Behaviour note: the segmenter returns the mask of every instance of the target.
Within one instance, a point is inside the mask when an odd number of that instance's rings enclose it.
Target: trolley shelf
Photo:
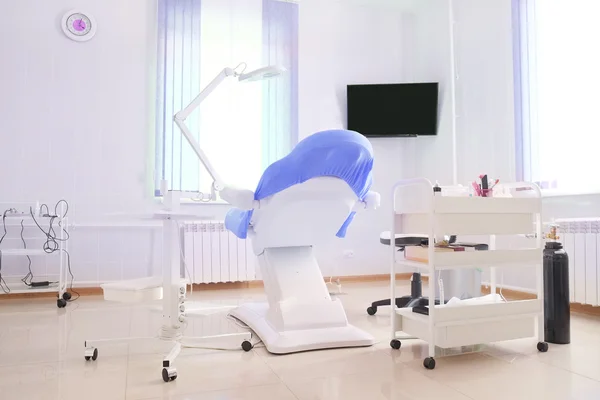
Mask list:
[[[0,250],[1,256],[40,256],[51,255],[51,254],[55,255],[59,255],[59,252],[50,253],[46,252],[42,249],[4,249]]]
[[[432,198],[431,209],[436,215],[445,214],[531,214],[538,212],[540,206],[538,197],[525,198],[465,197],[437,196]],[[424,203],[419,202],[408,206],[398,205],[395,209],[396,214],[413,214],[426,213],[430,211],[430,207],[425,206]]]
[[[498,213],[478,214],[446,213],[448,214],[436,214],[434,224],[433,230],[434,235],[504,235],[527,234],[533,233],[533,223],[531,215],[517,213],[513,214],[502,214]],[[429,232],[431,227],[428,213],[410,213],[408,214],[397,214],[395,218],[397,226],[403,226],[403,231],[412,233],[421,232]]]
[[[456,325],[466,325],[476,323],[483,321],[508,320],[512,319],[516,316],[523,315],[531,316],[542,311],[542,303],[539,299],[528,300],[468,305],[451,306],[443,305],[439,305],[435,306],[435,315],[433,325],[437,327]],[[413,312],[410,308],[401,308],[396,310],[397,314],[405,318],[423,322],[429,323],[429,316]]]
[[[432,341],[429,326],[429,316],[415,313],[410,309],[398,309],[395,328],[395,335],[399,332],[403,332],[429,342],[434,342],[436,346],[443,348],[474,345],[534,336],[536,318],[541,309],[538,300],[528,300],[525,302],[533,302],[529,305],[519,305],[522,311],[514,313],[509,313],[512,311],[511,302],[505,303],[489,304],[500,308],[496,311],[502,310],[504,311],[485,318],[468,318],[466,314],[455,320],[447,321],[439,321],[437,313],[444,315],[442,308],[436,310],[435,321],[433,329],[434,337]],[[447,308],[459,308],[484,307],[484,305],[476,306],[468,306],[446,307]],[[468,314],[468,310],[459,310],[464,313]]]
[[[20,283],[11,283],[10,286],[11,289],[9,294],[17,294],[40,293],[55,293],[58,291],[59,287],[58,283],[52,283],[46,287],[32,287],[28,286],[23,283],[19,282]]]
[[[470,268],[484,266],[507,266],[511,265],[523,267],[533,267],[541,263],[540,249],[520,249],[516,250],[497,250],[475,251],[439,252],[434,253],[435,270]],[[428,269],[430,265],[427,263],[403,259],[395,261],[399,264],[415,268]]]

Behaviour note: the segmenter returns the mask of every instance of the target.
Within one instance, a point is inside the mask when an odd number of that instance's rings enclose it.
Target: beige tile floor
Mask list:
[[[47,400],[94,399],[250,400],[325,399],[329,400],[426,399],[446,400],[477,399],[485,400],[504,399],[600,399],[600,319],[574,315],[572,322],[572,345],[550,347],[548,354],[537,353],[535,339],[517,340],[484,347],[481,352],[437,359],[437,369],[428,372],[421,365],[427,349],[421,341],[404,342],[401,350],[396,351],[389,348],[389,310],[382,309],[373,317],[366,316],[365,309],[369,302],[387,295],[387,285],[376,284],[346,284],[343,288],[347,294],[341,296],[351,322],[371,332],[381,343],[369,348],[332,350],[281,356],[270,355],[264,348],[255,348],[252,352],[184,349],[176,362],[179,378],[167,385],[160,378],[161,348],[153,345],[102,346],[97,362],[84,362],[83,345],[86,338],[154,335],[159,327],[161,316],[143,305],[124,305],[105,302],[99,297],[85,297],[59,311],[49,299],[40,299],[0,301],[0,400]],[[232,332],[240,329],[221,313],[191,320],[188,333],[198,335]],[[200,292],[192,296],[194,300],[230,304],[263,297],[262,290]]]

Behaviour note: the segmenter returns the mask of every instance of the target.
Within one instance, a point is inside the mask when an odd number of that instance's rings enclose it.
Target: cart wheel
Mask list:
[[[166,367],[162,369],[162,377],[164,381],[164,382],[168,382],[173,381],[178,378],[177,377],[177,372],[175,368],[173,367]]]
[[[65,301],[69,301],[72,297],[71,293],[67,292],[64,292],[62,296],[62,297]]]
[[[399,340],[395,339],[392,339],[390,343],[391,348],[397,350],[401,348],[401,342]]]
[[[244,340],[246,341],[243,341],[241,346],[242,348],[245,352],[250,352],[248,351],[252,350],[253,346],[250,341]]]
[[[98,349],[96,348],[86,348],[85,351],[84,356],[86,361],[95,361],[98,357]]]
[[[368,315],[375,315],[377,311],[377,307],[371,306],[367,308],[367,311]]]
[[[57,300],[57,306],[58,308],[62,308],[66,307],[67,303],[66,299],[60,298]]]
[[[537,347],[538,351],[541,352],[547,352],[549,347],[547,342],[538,342]]]
[[[429,358],[425,358],[423,364],[426,369],[433,370],[435,367],[436,363],[434,358],[432,357],[427,357]]]

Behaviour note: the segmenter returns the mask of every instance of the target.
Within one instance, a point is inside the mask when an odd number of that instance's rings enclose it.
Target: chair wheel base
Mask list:
[[[399,340],[395,339],[392,339],[390,343],[391,348],[397,350],[401,348],[401,342]]]
[[[377,307],[371,306],[367,308],[367,311],[368,315],[375,315],[377,311]]]
[[[86,361],[95,361],[98,357],[98,349],[96,348],[86,348],[85,350],[84,357]]]
[[[173,367],[166,367],[162,369],[162,377],[164,381],[165,382],[169,382],[173,381],[177,379],[177,372],[175,368]]]
[[[424,367],[429,370],[433,370],[435,368],[436,364],[435,359],[432,357],[427,357],[429,358],[425,358],[423,364]]]
[[[549,347],[548,343],[544,342],[538,342],[537,347],[538,351],[541,352],[547,352]]]
[[[251,342],[247,340],[244,340],[241,345],[242,349],[246,352],[248,352],[253,349],[253,346]]]

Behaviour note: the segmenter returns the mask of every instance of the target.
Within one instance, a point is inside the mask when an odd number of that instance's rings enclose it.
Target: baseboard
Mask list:
[[[536,299],[538,295],[527,292],[515,290],[507,288],[502,288],[502,294],[506,299],[515,300],[525,300]],[[491,293],[490,287],[487,285],[482,285],[481,292],[482,290],[482,294],[486,295]]]
[[[218,290],[229,290],[244,289],[263,288],[263,282],[259,280],[254,281],[242,282],[231,282],[209,283],[193,284],[193,291]],[[360,275],[352,276],[332,277],[346,283],[357,283],[380,282],[389,281],[389,274],[376,274],[374,275]],[[52,298],[57,296],[55,292],[34,292],[30,293],[6,294],[0,295],[0,300],[31,298]],[[104,295],[101,287],[75,287],[73,291],[82,296],[93,296]],[[413,273],[399,273],[395,275],[397,280],[409,280]],[[324,277],[325,282],[329,282],[330,277]],[[427,277],[423,277],[423,281],[427,282]],[[192,288],[188,285],[188,291]]]
[[[573,312],[592,316],[600,316],[600,307],[577,303],[571,303],[571,304],[570,308],[572,313]]]
[[[263,288],[263,282],[259,280],[255,281],[243,282],[208,283],[209,284],[193,284],[193,291],[218,290],[229,290]],[[372,275],[364,275],[333,277],[345,283],[358,283],[381,282],[389,281],[390,274],[376,274]],[[511,300],[525,300],[536,299],[537,295],[524,289],[504,286],[502,289],[503,296]],[[7,294],[0,295],[0,300],[31,298],[49,298],[56,297],[56,293],[48,292],[33,292],[31,293]],[[571,312],[595,316],[600,316],[600,307],[595,307],[590,305],[575,303],[571,303]],[[98,296],[103,295],[103,290],[99,287],[80,287],[73,289],[82,296]],[[412,273],[398,273],[395,280],[410,280]],[[489,285],[485,284],[481,288],[482,294],[490,294],[490,289]],[[430,281],[428,276],[422,276],[422,281],[426,283]],[[329,283],[330,277],[325,277],[324,280]],[[190,284],[187,289],[190,290]]]
[[[0,300],[22,299],[39,298],[57,298],[57,292],[32,292],[30,293],[7,293],[0,294]],[[77,288],[77,287],[72,290],[69,290],[75,298],[78,293],[81,296],[87,296],[102,295],[103,293],[102,288],[98,287],[83,287]]]
[[[537,295],[533,293],[526,291],[515,290],[507,288],[503,288],[502,293],[504,297],[510,300],[525,300],[536,299]],[[600,307],[577,303],[570,303],[570,309],[572,313],[576,313],[583,314],[591,316],[600,316]],[[490,290],[489,286],[482,286],[482,294],[489,294]]]

